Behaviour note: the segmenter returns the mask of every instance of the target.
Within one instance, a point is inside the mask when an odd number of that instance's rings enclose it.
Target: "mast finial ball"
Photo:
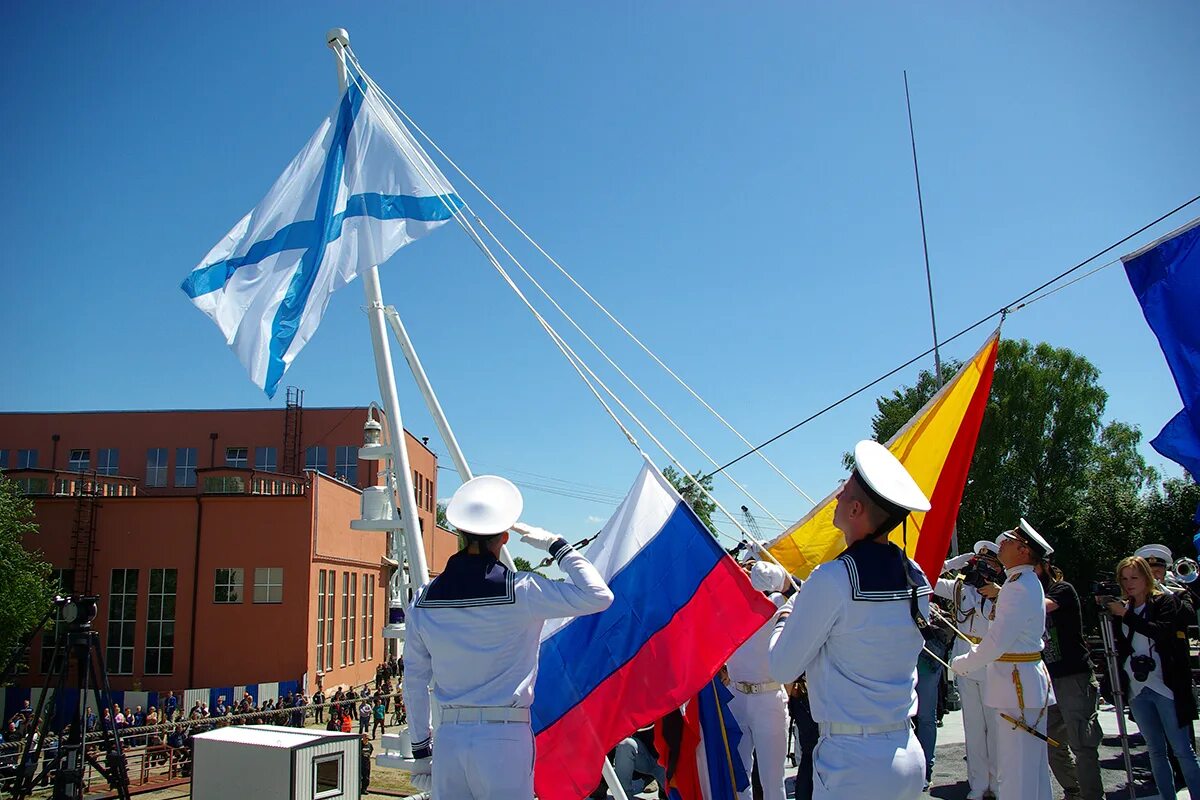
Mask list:
[[[349,35],[345,28],[332,28],[326,33],[327,44],[331,49],[335,49],[339,45],[344,48],[349,47]]]

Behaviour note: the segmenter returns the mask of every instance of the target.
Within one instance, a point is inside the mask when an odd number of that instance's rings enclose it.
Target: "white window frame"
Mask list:
[[[313,794],[314,800],[322,800],[326,798],[338,797],[344,795],[345,767],[343,753],[335,753],[326,755],[314,756],[312,764],[313,784]],[[318,769],[321,763],[333,762],[337,763],[337,785],[333,789],[318,790]]]
[[[213,603],[221,605],[239,605],[243,603],[245,598],[244,583],[244,568],[238,567],[214,568],[214,584]],[[218,599],[217,591],[221,587],[225,587],[228,599],[229,592],[235,588],[239,597],[235,600],[226,599],[222,600]],[[219,582],[219,574],[222,570],[227,573],[225,582]],[[232,579],[236,573],[236,584]]]

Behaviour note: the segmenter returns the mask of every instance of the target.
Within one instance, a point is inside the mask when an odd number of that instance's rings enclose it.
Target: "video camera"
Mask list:
[[[978,589],[990,583],[1002,583],[1005,577],[1003,571],[991,561],[977,556],[969,561],[963,573],[964,582]]]
[[[1109,598],[1116,600],[1122,596],[1122,592],[1120,586],[1115,581],[1109,580],[1103,581],[1094,581],[1092,585],[1092,596],[1100,598]]]

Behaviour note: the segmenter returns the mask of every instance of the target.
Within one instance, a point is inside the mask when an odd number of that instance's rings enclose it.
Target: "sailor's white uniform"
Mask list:
[[[965,732],[968,781],[970,789],[969,798],[981,798],[985,792],[996,793],[998,789],[997,752],[997,738],[999,719],[996,710],[985,705],[984,698],[987,670],[979,670],[969,675],[959,676],[957,681],[962,705],[962,713]],[[990,621],[989,617],[995,610],[995,601],[982,596],[977,589],[960,579],[952,580],[940,578],[934,587],[934,594],[949,599],[953,604],[953,619],[957,628],[978,643],[987,632]],[[968,643],[956,636],[951,656],[965,655],[970,649]],[[946,562],[944,572],[960,568],[952,560]]]
[[[862,539],[833,561],[817,567],[790,602],[793,613],[774,630],[769,653],[770,675],[776,680],[789,683],[805,672],[813,717],[822,733],[814,755],[814,798],[870,798],[874,800],[908,800],[922,793],[926,760],[909,721],[917,710],[916,663],[924,641],[910,614],[910,593],[903,571],[904,564],[919,588],[918,609],[926,615],[931,587],[916,562],[903,558],[899,548],[889,543]]]
[[[781,682],[772,679],[768,661],[768,653],[775,622],[772,617],[727,660],[727,670],[733,697],[730,708],[742,732],[738,753],[748,775],[753,767],[753,754],[757,751],[759,774],[764,800],[785,800],[785,763],[787,752],[788,724],[787,697]],[[773,592],[770,596],[778,608],[784,604],[783,595]],[[753,793],[751,786],[739,794],[740,800],[751,800]]]
[[[1022,721],[1044,734],[1046,730],[1046,708],[1055,702],[1048,672],[1040,656],[1045,625],[1045,598],[1043,589],[1031,565],[1020,565],[1007,570],[1008,578],[997,599],[994,618],[980,644],[972,646],[971,652],[954,658],[952,665],[956,674],[965,675],[985,670],[984,705]],[[1051,787],[1046,742],[1000,718],[998,722],[997,755],[1000,800],[1051,800]]]
[[[430,688],[441,711],[432,771],[433,797],[439,800],[529,800],[533,795],[533,736],[528,717],[537,673],[539,636],[544,620],[596,613],[608,607],[614,597],[597,570],[561,538],[549,550],[570,580],[557,582],[532,573],[514,573],[490,555],[459,553],[450,558],[444,572],[421,590],[408,615],[403,686],[414,752],[419,759],[431,743]]]

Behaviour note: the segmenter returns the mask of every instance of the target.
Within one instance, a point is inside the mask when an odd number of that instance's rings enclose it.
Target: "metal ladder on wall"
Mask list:
[[[77,593],[87,595],[93,592],[97,521],[97,516],[100,505],[100,490],[96,472],[88,474],[79,472],[75,486],[75,493],[77,498],[71,538],[72,558],[71,568],[74,572],[74,583],[73,590]]]

